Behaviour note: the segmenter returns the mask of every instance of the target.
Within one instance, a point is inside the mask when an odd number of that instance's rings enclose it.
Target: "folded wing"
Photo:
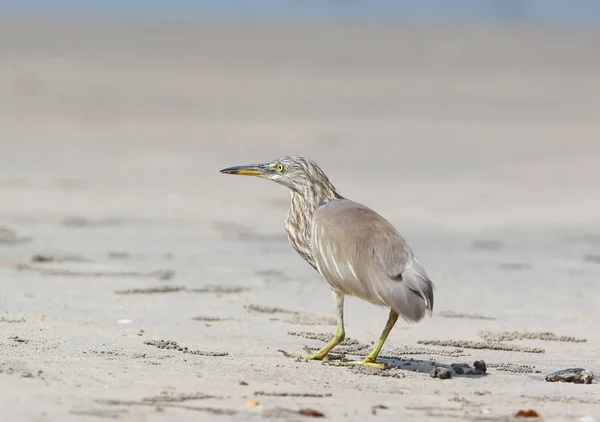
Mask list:
[[[312,254],[319,271],[332,288],[346,294],[357,297],[374,304],[388,306],[408,321],[418,321],[433,310],[433,284],[401,234],[384,218],[367,207],[346,199],[332,201],[318,208],[313,217],[311,239]]]

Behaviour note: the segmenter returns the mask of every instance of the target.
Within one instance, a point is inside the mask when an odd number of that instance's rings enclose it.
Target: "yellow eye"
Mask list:
[[[282,164],[277,164],[277,167],[276,168],[278,172],[283,173],[285,169],[284,165]]]

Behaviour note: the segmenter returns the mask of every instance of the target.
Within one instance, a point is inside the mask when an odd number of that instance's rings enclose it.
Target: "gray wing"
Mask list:
[[[417,321],[433,309],[433,284],[425,271],[400,233],[385,219],[367,207],[346,199],[332,201],[318,208],[313,217],[311,239],[311,251],[317,268],[325,279],[335,290],[360,298],[373,304],[388,306],[408,321]]]

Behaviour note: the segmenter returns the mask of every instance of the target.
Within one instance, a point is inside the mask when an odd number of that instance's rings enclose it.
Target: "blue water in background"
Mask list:
[[[166,19],[188,19],[283,20],[312,20],[325,21],[348,20],[388,20],[415,23],[468,23],[570,25],[589,25],[600,26],[600,0],[320,0],[128,0],[0,0],[0,16],[7,18],[46,17],[92,17]]]

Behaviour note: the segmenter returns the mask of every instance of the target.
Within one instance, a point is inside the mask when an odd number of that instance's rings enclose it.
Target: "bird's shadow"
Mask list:
[[[397,371],[408,371],[429,374],[433,377],[446,378],[455,377],[476,378],[480,378],[487,375],[487,369],[484,361],[476,361],[471,364],[465,362],[443,363],[431,360],[424,360],[412,358],[405,358],[394,356],[379,356],[376,363],[383,363],[387,368],[375,371],[381,373],[388,370]],[[336,360],[341,366],[345,366],[344,362],[352,361],[345,355],[341,355],[331,360],[332,365],[336,365]],[[365,357],[360,357],[361,361]]]
[[[387,370],[396,371],[407,371],[430,374],[432,377],[443,378],[455,377],[476,378],[480,378],[487,375],[487,368],[485,362],[481,360],[475,361],[471,364],[464,362],[441,363],[434,360],[425,360],[414,358],[407,358],[402,355],[379,355],[376,362],[385,364],[385,369],[380,369],[372,368],[381,375]],[[351,339],[347,339],[337,349],[329,353],[327,359],[329,364],[336,366],[352,367],[357,365],[347,365],[351,362],[360,361],[365,358],[364,351],[369,350],[370,346],[363,344]],[[304,350],[306,354],[310,354],[319,349],[310,347],[305,345]],[[428,355],[424,350],[423,355]]]
[[[487,369],[483,361],[477,361],[472,364],[464,362],[457,362],[449,364],[430,360],[425,360],[410,358],[404,358],[392,356],[380,356],[377,361],[383,363],[389,368],[393,368],[415,372],[431,374],[435,368],[443,368],[451,371],[452,376],[472,378],[479,378],[487,375]]]

